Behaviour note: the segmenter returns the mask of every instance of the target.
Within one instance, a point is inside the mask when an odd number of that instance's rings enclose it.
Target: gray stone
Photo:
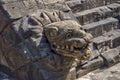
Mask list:
[[[104,69],[98,69],[89,73],[88,74],[77,79],[75,80],[102,80],[100,79],[105,80],[120,80],[120,63],[117,64],[111,67]]]
[[[27,12],[26,8],[22,2],[11,2],[13,3],[4,4],[2,5],[5,11],[7,11],[7,13],[8,13],[10,18],[13,19],[19,18],[27,14]],[[7,15],[7,14],[6,13],[6,15]]]
[[[104,62],[102,58],[100,57],[94,59],[90,61],[89,61],[78,69],[77,74],[77,78],[82,76],[90,72],[91,71],[92,71],[102,66],[103,66]]]
[[[115,48],[120,45],[119,40],[120,42],[120,30],[119,29],[117,30],[111,31],[107,33],[106,33],[102,36],[106,36],[105,35],[109,37],[110,39],[111,37],[112,45],[111,43],[112,48]]]
[[[100,1],[96,0],[70,0],[72,1],[67,1],[66,3],[71,9],[74,13],[78,12],[89,9],[101,6],[105,5],[104,4],[104,0],[98,0]]]
[[[104,33],[112,30],[116,28],[117,28],[118,22],[118,20],[114,18],[109,18],[96,22],[84,25],[83,24],[83,29],[86,29],[84,30],[92,34],[94,36],[92,37],[97,37],[102,35]],[[106,27],[106,25],[107,25],[107,26]]]
[[[117,47],[117,48],[120,54],[120,46]]]
[[[100,53],[108,50],[111,48],[114,48],[120,45],[119,43],[120,39],[120,34],[119,36],[120,32],[119,30],[113,30],[115,31],[111,31],[106,33],[102,36],[101,36],[94,38],[93,42],[94,46],[98,49]]]
[[[6,22],[4,16],[3,18],[4,14],[0,13],[0,35],[1,33],[1,32],[6,24],[7,22],[7,20]]]
[[[111,42],[111,38],[102,36],[98,36],[100,37],[94,38],[93,43],[96,48],[97,48],[100,53],[106,51],[112,47]]]
[[[77,18],[77,19],[81,25],[87,24],[93,22],[94,20],[94,16],[93,15],[98,13],[94,10],[84,10],[86,11],[79,12],[73,15]]]
[[[82,24],[83,26],[83,24],[87,24],[93,22],[94,22],[107,18],[111,16],[111,12],[112,12],[110,9],[105,6],[101,6],[103,7],[99,7],[87,10],[80,12],[76,13],[74,16],[77,18],[81,25]]]
[[[86,74],[91,71],[96,69],[100,67],[105,63],[106,65],[110,66],[119,62],[120,60],[120,47],[119,49],[120,43],[120,31],[115,29],[117,29],[119,24],[118,20],[114,18],[109,18],[118,16],[120,11],[119,8],[119,3],[117,3],[111,4],[111,3],[119,1],[117,0],[0,0],[0,66],[4,64],[4,67],[9,67],[15,75],[15,76],[21,80],[74,80],[78,77],[80,77]],[[77,35],[82,36],[83,34],[84,39],[80,39],[79,41],[87,42],[82,48],[84,50],[80,52],[87,53],[93,53],[90,58],[89,55],[91,54],[84,55],[83,58],[89,57],[89,58],[90,59],[81,61],[80,60],[71,58],[68,53],[67,57],[57,54],[57,52],[52,48],[53,46],[49,43],[47,35],[44,34],[44,26],[49,25],[47,24],[54,24],[54,22],[59,23],[56,27],[60,26],[64,28],[60,31],[65,31],[65,35],[62,34],[63,37],[62,37],[58,40],[57,41],[58,37],[52,42],[56,45],[57,44],[53,42],[59,41],[57,43],[61,45],[60,46],[58,45],[53,47],[65,49],[65,54],[68,49],[72,52],[70,53],[74,55],[72,51],[74,51],[73,48],[78,52],[76,53],[81,53],[77,50],[81,50],[81,48],[78,48],[79,43],[76,40],[75,44],[73,41],[73,47],[71,47],[71,42],[69,47],[68,45],[67,47],[65,40],[63,38],[64,36],[66,39],[66,27],[68,28],[66,24],[70,24],[71,29],[75,29],[75,27],[79,27],[74,31]],[[93,34],[94,38],[93,42],[93,46],[91,43],[91,49],[86,50],[86,45],[89,41],[90,43],[91,36],[84,37],[83,33],[85,33],[81,27],[83,24],[84,26],[85,31],[86,31]],[[73,26],[71,22],[66,22],[69,21],[70,20],[78,20],[81,25]],[[115,77],[108,76],[107,79],[119,80],[119,76]],[[97,79],[96,76],[92,75],[92,79],[95,80]],[[111,73],[118,75],[116,71],[111,71]],[[100,80],[105,77],[103,77],[97,75],[97,76]],[[58,22],[62,22],[66,21],[64,26],[61,25],[64,25]],[[0,79],[8,79],[6,78],[1,78],[1,72],[0,73]],[[102,75],[105,74],[109,74],[104,72]],[[73,24],[77,24],[74,21]],[[2,68],[0,67],[0,71],[1,71]],[[116,48],[114,49],[110,50],[112,49],[110,48]],[[80,28],[80,32],[79,34],[79,30]],[[8,80],[11,79],[10,77]],[[48,12],[49,14],[46,13]],[[89,34],[84,34],[87,35]],[[89,46],[88,44],[87,47]],[[109,62],[114,62],[112,63]]]
[[[111,4],[106,6],[111,9],[113,13],[112,12],[112,16],[114,16],[114,17],[119,15],[120,13],[120,4],[116,3]]]
[[[70,1],[67,1],[66,4],[71,8],[72,12],[77,12],[82,11],[86,9],[85,4],[85,2],[87,1],[83,0],[83,2],[80,0],[74,0]]]
[[[120,57],[119,52],[117,49],[111,49],[103,53],[101,53],[101,55],[104,59],[105,65],[110,66],[111,66],[119,62],[120,61]]]
[[[65,80],[75,80],[76,78],[76,68],[74,67],[70,69]]]

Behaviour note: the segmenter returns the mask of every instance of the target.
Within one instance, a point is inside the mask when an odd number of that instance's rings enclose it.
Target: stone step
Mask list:
[[[107,66],[109,66],[109,67],[114,65],[118,63],[119,61],[120,63],[120,59],[119,50],[115,48],[113,49],[111,49],[102,53],[101,52],[101,56],[102,56],[104,60],[104,64]]]
[[[100,71],[101,70],[103,69],[103,66],[107,68],[108,66],[108,68],[120,62],[120,60],[119,49],[118,51],[115,47],[114,49],[110,49],[107,51],[103,53],[102,52],[100,57],[99,55],[99,57],[87,62],[87,63],[79,67],[77,71],[77,78],[80,78],[82,76],[86,77],[83,75],[85,75],[90,72],[94,70],[95,70],[96,70],[96,71],[95,72],[99,73],[98,70],[95,69],[98,69],[98,67]],[[93,79],[91,79],[90,80],[94,80],[94,79],[97,80],[99,79],[97,77]],[[89,80],[90,79],[80,79],[81,80]],[[101,80],[101,76],[100,79],[99,80]],[[92,74],[91,77],[93,76]],[[107,80],[109,80],[108,78]]]
[[[72,1],[67,1],[66,3],[71,9],[73,13],[79,12],[84,10],[91,9],[97,7],[102,6],[113,3],[118,1],[120,0],[70,0]]]
[[[120,29],[116,29],[118,30],[114,30],[106,33],[101,36],[97,37],[93,39],[93,44],[99,51],[101,53],[108,50],[112,48],[116,48],[116,47],[120,46]]]
[[[66,3],[71,9],[73,13],[79,12],[85,10],[90,9],[96,7],[105,5],[104,4],[104,0],[98,0],[100,1],[96,0],[70,0],[72,1],[67,1]]]
[[[100,36],[106,32],[108,32],[112,30],[117,29],[118,23],[119,21],[116,19],[111,17],[100,21],[91,23],[89,24],[83,25],[83,29],[87,32],[92,34],[94,38]]]
[[[114,3],[106,6],[108,7],[108,8],[112,10],[112,15],[111,16],[115,17],[119,15],[120,15],[120,4],[118,3]]]
[[[91,71],[95,70],[96,69],[101,67],[102,65],[103,67],[104,61],[102,57],[99,57],[95,59],[87,62],[85,65],[78,67],[77,74],[77,78],[79,78],[84,75],[85,75]]]
[[[81,25],[88,24],[89,23],[98,21],[112,16],[112,17],[116,17],[116,16],[120,15],[120,4],[116,3],[115,3],[108,5],[95,8],[83,11],[75,13],[74,15],[77,19]]]

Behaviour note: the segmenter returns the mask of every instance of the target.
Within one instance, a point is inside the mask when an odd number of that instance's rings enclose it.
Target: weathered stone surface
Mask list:
[[[93,42],[95,47],[99,50],[100,53],[106,51],[112,47],[111,43],[111,39],[109,37],[99,36],[101,37],[94,38]]]
[[[7,20],[6,22],[3,16],[2,12],[0,12],[0,34],[6,24],[7,22]]]
[[[112,47],[114,48],[120,45],[119,40],[120,42],[120,30],[119,29],[117,30],[111,31],[105,34],[105,35],[110,37],[112,42]]]
[[[117,47],[117,48],[120,54],[120,46]]]
[[[112,14],[112,10],[111,10],[105,6],[101,6],[103,7],[94,8],[89,10],[87,10],[80,12],[76,13],[75,16],[78,20],[80,23],[80,24],[84,25],[82,24],[87,24],[92,22],[96,22],[97,21],[102,20],[111,16]]]
[[[14,80],[14,79],[10,77],[6,74],[2,72],[0,72],[0,79],[3,80]]]
[[[112,16],[115,16],[113,17],[120,15],[120,4],[116,3],[111,4],[106,6],[111,9],[113,13]]]
[[[111,49],[103,53],[101,53],[101,55],[104,59],[105,65],[110,66],[111,66],[119,62],[120,61],[120,57],[119,52],[117,49]]]
[[[120,34],[119,30],[113,30],[115,31],[111,31],[107,33],[106,33],[102,36],[101,36],[94,38],[93,43],[95,47],[100,51],[98,52],[103,52],[109,50],[110,48],[114,48],[120,45],[119,43],[120,35],[118,34]]]
[[[119,68],[120,64],[120,63],[117,64],[111,67],[104,69],[98,69],[89,73],[86,75],[80,78],[76,79],[77,80],[102,80],[100,79],[105,80],[119,80],[120,78],[120,66]]]
[[[92,34],[94,36],[92,37],[97,37],[102,35],[104,33],[112,30],[116,28],[117,28],[118,24],[118,20],[114,18],[109,18],[96,22],[84,25],[83,24],[83,29],[86,29],[84,30]],[[107,26],[106,27],[106,25],[107,25]]]
[[[92,48],[90,47],[92,51],[92,54],[90,58],[88,59],[91,60],[92,60],[100,56],[100,54],[98,50],[97,50],[95,46],[94,47],[92,43],[91,47],[92,45]]]
[[[2,5],[5,11],[7,11],[6,15],[9,14],[8,17],[9,15],[12,20],[12,18],[15,19],[21,17],[27,14],[26,8],[25,7],[23,3],[21,2],[15,2],[11,3],[5,4]]]
[[[118,1],[119,0],[0,0],[0,65],[2,64],[6,67],[10,68],[15,75],[16,73],[15,77],[19,78],[21,80],[75,80],[77,75],[77,77],[78,77],[83,75],[102,66],[105,59],[100,58],[100,53],[103,54],[102,51],[103,52],[110,49],[111,48],[116,48],[117,46],[117,50],[119,50],[119,45],[120,37],[119,35],[120,31],[114,30],[116,31],[111,31],[120,27],[117,27],[119,18],[118,19],[119,11],[119,3],[116,3],[111,5],[111,3]],[[84,56],[81,62],[81,58],[79,58],[80,60],[72,58],[69,56],[66,57],[62,55],[56,54],[59,52],[53,51],[53,46],[49,44],[48,35],[45,35],[44,30],[45,32],[45,26],[50,24],[55,27],[61,26],[58,28],[64,28],[60,31],[62,32],[61,37],[60,36],[56,38],[53,42],[57,41],[57,46],[54,45],[55,49],[63,49],[65,53],[70,51],[77,50],[78,56],[80,55]],[[71,23],[76,24],[76,22],[69,22],[69,20],[77,20],[74,18],[77,18],[82,25],[94,22],[97,22],[92,24],[86,29],[85,29],[87,32],[92,31],[90,32],[94,34],[96,38],[97,37],[95,41],[95,38],[93,43],[97,45],[88,45],[91,41],[92,36],[89,34],[83,31],[83,30],[79,24],[75,26]],[[115,55],[111,54],[110,59],[113,59],[113,62],[117,63],[118,60],[113,57],[120,53],[120,52],[116,51]],[[54,32],[55,29],[58,30],[57,28],[54,28],[52,34],[52,28],[50,31],[50,35],[56,35]],[[71,39],[70,42],[71,45],[68,46],[67,40]],[[80,53],[93,53],[92,55],[90,54],[85,55]],[[116,17],[114,18],[105,19],[109,17]],[[65,26],[61,21],[65,22]],[[92,46],[91,50],[88,46]],[[85,43],[85,44],[82,48],[81,46]],[[108,58],[108,63],[109,61],[108,57],[107,56],[106,61]],[[71,54],[75,55],[72,51]],[[55,23],[59,24],[56,26]],[[72,27],[73,31],[70,30]],[[0,72],[1,70],[2,72],[1,67],[0,67]],[[83,37],[84,33],[86,33],[85,36],[84,35]],[[108,6],[103,6],[103,5],[107,5]],[[103,7],[98,7],[98,6],[102,6]],[[63,53],[61,52],[61,54],[65,54]],[[117,18],[118,20],[114,19]],[[108,64],[111,65],[109,62]],[[93,9],[90,8],[95,8]],[[91,9],[89,10],[86,9]],[[79,11],[84,11],[82,12]],[[4,30],[2,29],[5,28]],[[65,32],[64,34],[62,33]],[[105,34],[102,33],[107,33]],[[102,36],[100,37],[97,36]],[[80,39],[77,38],[79,37]],[[64,42],[62,43],[59,42]],[[107,60],[106,63],[107,64]]]
[[[78,68],[77,74],[77,78],[78,78],[90,72],[91,71],[92,71],[100,67],[104,64],[103,58],[99,57],[94,59],[90,61],[89,61],[85,64],[82,66]]]
[[[73,12],[78,12],[89,9],[101,6],[104,6],[104,0],[99,0],[101,1],[95,0],[70,0],[72,1],[67,1],[66,4],[70,7]]]
[[[74,67],[70,69],[65,80],[75,80],[76,78],[76,68]]]
[[[71,1],[67,1],[66,4],[71,8],[72,12],[77,12],[82,11],[88,8],[85,7],[86,4],[86,1],[84,0],[83,1],[79,0],[73,0]]]
[[[79,12],[74,15],[78,20],[81,25],[83,25],[94,21],[94,16],[93,15],[98,13],[94,11],[96,10],[84,10],[86,11]]]

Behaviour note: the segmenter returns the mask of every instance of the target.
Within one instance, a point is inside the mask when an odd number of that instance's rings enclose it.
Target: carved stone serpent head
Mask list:
[[[56,22],[46,25],[45,27],[45,31],[46,37],[47,37],[49,42],[50,42],[51,48],[57,53],[63,56],[71,57],[74,58],[78,58],[80,61],[84,56],[84,58],[87,57],[89,57],[87,56],[91,54],[89,54],[90,52],[90,48],[88,47],[90,42],[91,42],[92,36],[93,35],[89,35],[91,34],[85,32],[82,28],[81,25],[76,22],[77,21],[71,20],[66,20],[62,21]]]

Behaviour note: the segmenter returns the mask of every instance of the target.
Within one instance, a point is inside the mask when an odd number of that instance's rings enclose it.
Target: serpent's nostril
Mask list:
[[[53,48],[57,48],[57,46],[53,44],[51,45]]]

